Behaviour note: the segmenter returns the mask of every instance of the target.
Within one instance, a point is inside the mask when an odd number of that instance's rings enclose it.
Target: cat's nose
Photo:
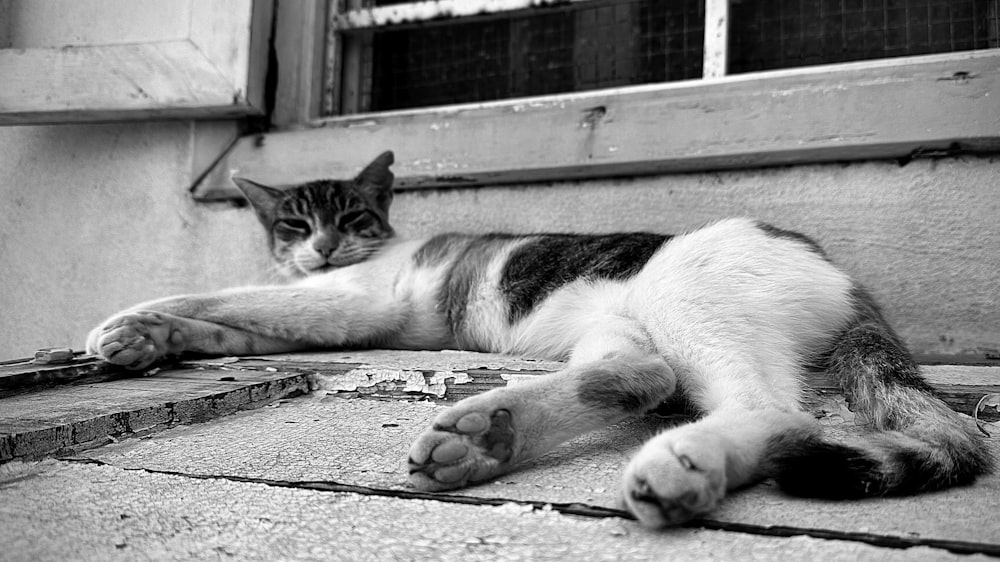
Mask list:
[[[334,237],[325,234],[321,235],[317,235],[314,239],[312,244],[315,251],[325,258],[329,258],[337,247],[339,241]]]

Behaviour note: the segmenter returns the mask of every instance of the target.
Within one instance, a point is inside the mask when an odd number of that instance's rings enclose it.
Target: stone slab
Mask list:
[[[457,505],[443,502],[281,488],[261,484],[150,473],[146,471],[48,460],[40,463],[12,463],[0,468],[0,537],[4,561],[15,562],[215,559],[372,561],[399,560],[586,560],[604,561],[701,560],[708,559],[790,561],[812,560],[841,561],[988,560],[982,555],[960,556],[932,548],[888,549],[850,541],[824,540],[803,536],[783,538],[692,528],[650,533],[622,519],[577,517],[523,505]]]
[[[175,428],[144,439],[125,442],[92,451],[87,456],[119,467],[198,475],[245,477],[284,482],[324,482],[381,490],[412,491],[405,478],[404,462],[409,444],[445,406],[429,402],[383,401],[315,396],[286,401],[258,410],[240,413],[205,425]],[[709,525],[746,525],[761,529],[777,527],[891,538],[907,541],[955,541],[983,545],[985,550],[1000,553],[1000,519],[995,516],[1000,490],[1000,475],[992,475],[969,487],[908,498],[887,498],[853,502],[806,500],[784,496],[768,482],[732,495],[707,521]],[[578,439],[492,482],[452,493],[457,496],[567,505],[578,504],[614,510],[619,473],[630,452],[665,424],[677,422],[647,416]],[[998,439],[989,440],[989,446],[999,455]],[[853,427],[832,427],[840,431],[854,431]]]

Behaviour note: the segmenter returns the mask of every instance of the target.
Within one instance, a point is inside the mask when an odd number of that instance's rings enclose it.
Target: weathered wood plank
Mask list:
[[[242,138],[226,161],[227,169],[262,182],[280,186],[316,178],[350,178],[382,149],[396,150],[396,186],[401,190],[448,186],[472,186],[754,167],[796,163],[914,157],[957,150],[1000,151],[1000,96],[989,95],[1000,89],[1000,50],[954,55],[940,55],[731,76],[718,80],[680,82],[430,109],[340,117],[318,122],[315,129]],[[232,185],[207,185],[195,195],[202,198],[241,197]]]
[[[276,5],[274,47],[278,63],[277,70],[279,74],[276,86],[275,105],[271,119],[274,126],[282,128],[292,128],[304,125],[320,116],[325,44],[331,37],[327,37],[325,27],[327,2],[323,0],[298,0],[294,2],[281,2]]]
[[[265,78],[268,67],[268,55],[273,13],[274,0],[214,0],[210,2],[191,1],[190,6],[191,13],[189,35],[190,40],[228,81],[233,94],[231,102],[243,105],[244,114],[262,114],[265,109]]]
[[[129,388],[130,381],[137,381],[138,388],[148,388],[152,385],[181,383],[178,387],[193,390],[213,389],[215,380],[247,382],[272,379],[275,374],[310,377],[315,387],[333,393],[349,396],[406,399],[417,397],[453,401],[559,370],[559,362],[521,362],[509,357],[510,367],[506,367],[490,354],[464,354],[450,362],[435,353],[376,351],[349,352],[345,360],[337,358],[338,353],[322,353],[283,355],[274,357],[226,358],[187,362],[154,370],[155,376],[147,377],[118,368],[90,356],[81,356],[68,365],[41,366],[27,360],[21,363],[0,366],[0,397],[22,393],[33,387],[58,384],[107,381],[116,380],[115,388]],[[984,394],[1000,393],[1000,366],[968,366],[938,365],[922,367],[922,373],[951,408],[970,415]],[[822,394],[842,394],[838,384],[826,373],[811,373],[805,376],[809,387]]]
[[[15,459],[29,460],[64,452],[102,445],[120,438],[146,435],[178,424],[203,422],[244,409],[256,408],[279,399],[309,392],[309,376],[281,373],[240,373],[203,367],[199,369],[171,371],[162,375],[57,388],[5,397],[0,403],[0,463]]]
[[[75,382],[109,380],[121,376],[122,370],[92,356],[76,357],[66,364],[40,365],[29,359],[0,365],[0,399],[10,395],[50,385],[63,384]]]
[[[0,0],[0,49],[5,49],[12,46],[12,31],[13,21],[11,17],[11,0]]]
[[[703,68],[702,77],[708,79],[725,77],[728,72],[728,58],[729,44],[728,40],[729,18],[729,0],[705,0],[705,33],[703,57]]]
[[[282,397],[317,390],[338,396],[452,402],[495,388],[518,383],[560,369],[561,363],[533,361],[489,354],[373,351],[301,354],[267,357],[205,359],[156,369],[149,373],[129,373],[85,355],[63,366],[40,366],[28,362],[0,365],[0,462],[16,458],[35,458],[61,451],[103,444],[110,440],[158,431],[175,424],[201,422],[242,409],[257,407]],[[982,395],[1000,392],[1000,367],[924,367],[924,374],[950,407],[971,414]],[[813,374],[806,381],[817,392],[816,407],[826,404],[841,391],[827,375]],[[52,388],[43,385],[74,381],[75,385]],[[674,404],[663,411],[672,414],[682,405]]]
[[[187,40],[142,45],[116,45],[93,47],[69,47],[62,49],[11,49],[0,51],[0,67],[5,78],[0,83],[0,124],[88,121],[113,119],[126,113],[135,117],[224,116],[239,116],[247,113],[248,108],[228,79],[219,72],[194,44]]]
[[[555,364],[546,364],[536,369],[485,368],[476,365],[475,360],[466,367],[441,368],[435,365],[421,366],[418,361],[404,367],[392,360],[381,363],[377,360],[367,363],[341,363],[334,361],[295,361],[285,357],[275,361],[264,358],[241,359],[231,364],[232,368],[276,369],[285,372],[309,373],[314,377],[316,388],[335,394],[376,398],[405,399],[420,398],[453,401],[552,372],[558,368]],[[1000,393],[1000,366],[981,367],[965,366],[922,367],[922,373],[944,402],[957,411],[970,415],[981,398],[987,394]],[[805,376],[806,384],[819,395],[842,395],[842,390],[833,378],[825,373],[810,373]]]

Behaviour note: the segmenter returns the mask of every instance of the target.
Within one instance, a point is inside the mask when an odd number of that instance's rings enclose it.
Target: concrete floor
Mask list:
[[[409,444],[447,404],[423,400],[359,398],[356,373],[327,377],[314,386],[356,388],[329,394],[323,390],[193,425],[181,425],[107,445],[39,461],[12,461],[0,466],[0,560],[123,560],[204,559],[271,560],[736,560],[977,560],[1000,556],[1000,519],[996,515],[1000,475],[986,477],[973,486],[924,496],[849,502],[827,502],[789,498],[768,482],[732,495],[716,513],[687,527],[661,532],[645,531],[616,508],[615,496],[619,472],[631,450],[668,421],[651,415],[582,437],[496,481],[447,495],[422,494],[408,486],[402,466]],[[834,430],[852,430],[836,414],[824,421]],[[389,371],[414,362],[405,356],[400,363],[385,362],[379,367]],[[456,365],[436,365],[428,368],[455,374]],[[988,443],[1000,455],[997,438]],[[546,368],[532,363],[521,368]]]

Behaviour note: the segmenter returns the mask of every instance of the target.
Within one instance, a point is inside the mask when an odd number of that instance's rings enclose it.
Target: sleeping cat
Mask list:
[[[420,490],[449,490],[494,478],[574,437],[643,413],[678,393],[702,415],[697,421],[664,431],[647,442],[623,470],[621,502],[647,527],[675,525],[712,510],[729,491],[772,476],[791,494],[837,498],[907,494],[966,484],[992,469],[993,461],[969,423],[932,395],[910,355],[865,291],[834,265],[818,245],[805,236],[748,219],[728,219],[679,236],[648,233],[593,235],[444,234],[423,240],[398,239],[388,221],[392,194],[391,151],[380,155],[352,181],[314,181],[285,192],[236,178],[269,233],[271,251],[285,274],[299,279],[288,285],[237,288],[209,294],[177,296],[144,303],[111,317],[90,333],[87,349],[117,364],[140,370],[163,358],[183,354],[248,355],[321,348],[465,349],[567,360],[564,371],[462,400],[440,415],[410,448],[409,481]],[[802,372],[819,366],[840,380],[854,411],[875,429],[867,439],[843,444],[826,439],[814,419],[802,409]]]

